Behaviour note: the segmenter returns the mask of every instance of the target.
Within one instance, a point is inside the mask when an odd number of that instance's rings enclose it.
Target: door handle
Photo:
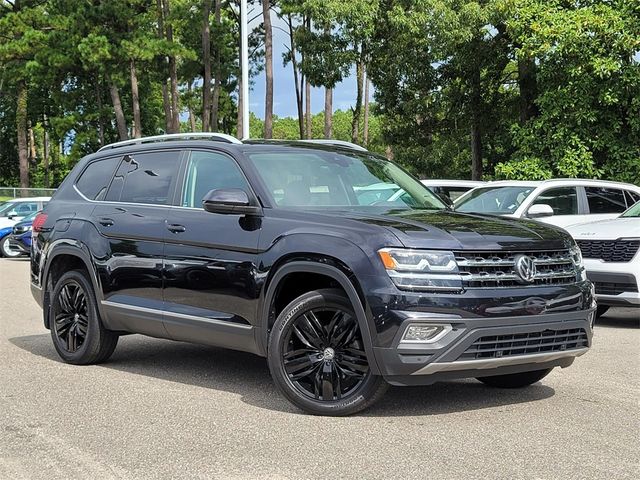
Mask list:
[[[174,233],[181,233],[186,231],[186,229],[183,225],[175,224],[169,224],[167,227],[169,231],[170,231]]]
[[[103,217],[98,220],[99,221],[97,222],[106,227],[109,227],[114,225],[114,223],[113,219],[104,217]]]

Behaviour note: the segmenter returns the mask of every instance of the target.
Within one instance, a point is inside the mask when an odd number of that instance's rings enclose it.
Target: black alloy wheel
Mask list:
[[[86,294],[82,288],[76,281],[70,280],[61,288],[58,300],[55,304],[53,320],[53,331],[60,341],[60,345],[69,353],[75,353],[84,343],[86,338],[88,326],[87,301]]]
[[[384,394],[388,385],[381,376],[373,374],[365,348],[365,344],[358,320],[351,304],[343,291],[335,289],[324,289],[305,293],[286,306],[276,320],[270,334],[268,357],[270,371],[278,388],[292,403],[308,413],[319,415],[341,416],[355,413],[370,406]]]
[[[319,307],[301,313],[293,322],[287,333],[283,355],[284,367],[292,384],[304,394],[318,400],[326,401],[339,400],[348,395],[358,388],[369,373],[369,366],[356,319],[351,313],[337,307]]]
[[[109,358],[113,352],[118,342],[118,334],[105,328],[103,324],[98,311],[92,284],[86,271],[80,270],[71,270],[61,276],[56,282],[51,294],[51,304],[49,321],[53,343],[58,354],[67,363],[82,365],[102,362]]]

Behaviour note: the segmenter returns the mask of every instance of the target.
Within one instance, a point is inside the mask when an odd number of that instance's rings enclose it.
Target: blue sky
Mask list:
[[[295,89],[291,64],[283,67],[282,54],[286,51],[285,47],[288,43],[288,35],[277,27],[285,28],[285,23],[272,13],[274,59],[273,63],[274,71],[274,114],[280,117],[297,116],[295,97]],[[345,110],[351,107],[355,102],[357,85],[354,66],[349,77],[335,87],[333,98],[333,110]],[[264,118],[265,76],[263,71],[258,76],[254,77],[250,93],[250,100],[249,109],[260,118]],[[324,110],[324,88],[312,88],[311,103],[312,112],[317,113]],[[251,29],[263,20],[261,16],[249,25]],[[373,99],[373,88],[370,88],[370,98]]]

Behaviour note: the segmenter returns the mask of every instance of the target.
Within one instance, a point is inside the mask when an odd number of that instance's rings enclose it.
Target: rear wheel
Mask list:
[[[608,306],[600,305],[598,306],[597,307],[596,314],[596,318],[598,318],[602,316],[608,311],[610,307]]]
[[[349,301],[340,290],[325,289],[309,292],[297,298],[284,309],[276,321],[270,335],[268,361],[270,370],[276,384],[287,399],[306,412],[318,415],[342,416],[352,414],[369,407],[383,395],[388,385],[383,378],[372,374],[364,347],[362,335],[355,313]]]
[[[88,279],[85,272],[80,270],[74,270],[66,273],[58,280],[53,290],[50,322],[51,334],[54,346],[59,355],[65,362],[75,364],[86,364],[99,363],[109,358],[115,349],[118,339],[118,335],[104,328],[100,319],[91,282]]]
[[[489,386],[499,388],[509,388],[513,389],[526,387],[539,381],[548,375],[552,369],[546,369],[540,370],[512,374],[482,377],[477,377],[478,380]]]
[[[15,258],[20,256],[24,254],[22,250],[17,247],[11,245],[10,239],[10,235],[6,235],[0,242],[0,254],[4,257],[11,258]]]

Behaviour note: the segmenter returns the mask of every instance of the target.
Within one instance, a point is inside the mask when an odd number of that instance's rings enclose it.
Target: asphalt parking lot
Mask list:
[[[363,414],[347,418],[321,418],[302,414],[280,397],[271,381],[265,361],[253,355],[132,335],[122,338],[110,362],[98,366],[78,367],[60,363],[41,321],[41,312],[28,291],[28,261],[1,259],[0,264],[0,479],[145,478],[400,478],[619,479],[640,477],[640,319],[634,310],[613,309],[597,324],[594,348],[568,369],[555,371],[541,383],[520,391],[494,390],[472,380],[437,384],[429,387],[391,388],[381,402]]]

